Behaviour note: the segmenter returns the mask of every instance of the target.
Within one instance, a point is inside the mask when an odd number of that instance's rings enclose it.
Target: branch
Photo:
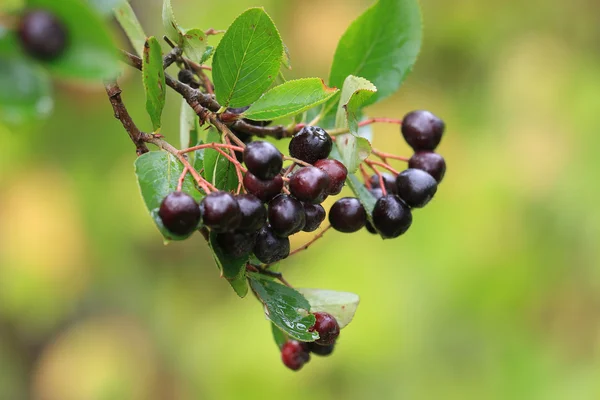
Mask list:
[[[145,143],[148,135],[139,130],[128,112],[122,100],[121,95],[122,92],[116,81],[105,82],[105,88],[114,112],[114,116],[120,121],[132,140],[136,147],[136,152],[138,156],[145,153],[149,152],[149,150]]]

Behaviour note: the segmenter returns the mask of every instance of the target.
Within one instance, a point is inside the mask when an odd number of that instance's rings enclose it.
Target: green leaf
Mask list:
[[[214,52],[215,48],[212,46],[207,46],[199,62],[199,64],[203,64],[210,59]]]
[[[183,171],[183,166],[172,154],[162,151],[155,151],[146,153],[137,158],[135,162],[135,171],[142,196],[147,208],[164,237],[169,240],[181,240],[188,237],[176,236],[167,231],[164,227],[158,215],[158,210],[163,199],[169,194],[177,190],[178,181]],[[202,193],[197,190],[194,180],[188,173],[183,183],[182,191],[192,196],[199,202],[203,197]]]
[[[107,25],[96,11],[87,3],[80,0],[28,0],[28,7],[45,9],[52,13],[64,23],[69,35],[69,42],[64,53],[55,60],[44,62],[43,65],[54,74],[66,78],[74,78],[92,81],[114,78],[119,74],[120,68],[117,58],[117,49]]]
[[[22,125],[32,119],[39,119],[47,117],[53,109],[52,89],[47,74],[35,64],[25,58],[0,55],[0,100],[0,120],[4,121],[11,125]]]
[[[370,82],[366,79],[350,75],[345,79],[339,103],[336,118],[336,128],[343,128],[348,127],[352,134],[358,134],[358,121],[360,117],[360,111],[365,103],[377,92],[377,88]]]
[[[179,46],[183,45],[183,35],[181,29],[176,22],[174,14],[172,9],[171,0],[163,0],[162,18],[163,24],[166,36]]]
[[[282,65],[289,70],[292,70],[291,59],[290,53],[288,47],[283,43],[284,52],[283,53],[282,61]]]
[[[143,51],[147,36],[144,32],[142,27],[135,13],[127,1],[114,8],[114,14],[117,20],[123,29],[136,52],[139,56],[143,56]]]
[[[305,111],[326,101],[339,91],[335,88],[330,88],[325,85],[322,79],[318,78],[307,78],[288,81],[271,89],[256,101],[252,105],[248,110],[243,113],[244,117],[254,120],[271,120],[297,114]]]
[[[298,291],[273,281],[263,278],[261,275],[254,273],[249,274],[251,286],[253,290],[259,299],[264,305],[267,318],[288,335],[297,340],[308,342],[318,339],[319,337],[317,332],[309,332],[309,328],[313,326],[315,322],[315,317],[310,314],[310,304]]]
[[[418,0],[380,0],[350,25],[338,43],[330,73],[329,85],[338,87],[342,85],[347,76],[352,75],[364,77],[370,81],[380,90],[370,98],[367,103],[371,104],[381,100],[396,92],[412,68],[417,58],[421,44],[421,17]]]
[[[162,51],[158,40],[154,37],[150,37],[145,41],[143,56],[143,67],[142,71],[143,77],[143,81],[146,97],[146,109],[152,121],[154,131],[157,131],[161,125],[161,118],[166,99],[166,90],[165,75],[163,65]]]
[[[204,153],[204,177],[220,190],[231,191],[235,190],[237,187],[239,182],[234,164],[214,149],[206,149]],[[208,132],[207,143],[215,142],[216,143],[221,143],[221,137],[219,133],[213,130]]]
[[[307,300],[310,304],[312,312],[325,312],[330,314],[335,317],[340,327],[343,328],[349,324],[353,318],[359,303],[359,296],[353,293],[318,289],[308,289],[304,288],[298,290]]]
[[[213,256],[222,274],[229,282],[240,297],[244,297],[248,293],[248,288],[246,278],[246,263],[248,262],[249,254],[244,256],[235,258],[221,250],[216,240],[217,233],[211,231],[209,241],[210,246],[213,251]]]
[[[368,190],[364,185],[354,174],[349,174],[347,178],[346,183],[350,188],[362,204],[367,212],[370,221],[373,209],[377,200]]]
[[[275,341],[275,342],[279,349],[282,349],[283,345],[288,341],[288,338],[286,334],[279,328],[273,323],[271,323],[273,337]]]
[[[256,100],[271,86],[278,74],[282,60],[283,46],[279,33],[271,19],[262,8],[251,8],[237,17],[222,38],[215,52],[213,63],[213,76],[216,98],[222,106],[239,107],[248,105]]]
[[[183,35],[183,43],[182,47],[185,54],[193,61],[198,63],[203,62],[202,60],[206,52],[207,48],[207,38],[205,34],[202,30],[198,29],[191,29],[186,31]]]
[[[340,160],[346,167],[349,173],[353,173],[357,171],[360,165],[369,155],[371,151],[371,147],[370,142],[366,139],[349,133],[347,134],[338,135],[336,138],[335,146],[339,152]]]

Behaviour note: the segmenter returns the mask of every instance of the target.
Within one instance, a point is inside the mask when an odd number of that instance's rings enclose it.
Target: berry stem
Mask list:
[[[183,183],[188,172],[188,166],[184,167],[183,171],[178,181],[177,189],[175,189],[179,192],[182,191]]]
[[[292,161],[296,164],[297,164],[308,167],[312,166],[311,164],[306,162],[292,157],[286,156],[284,154],[283,159],[285,160]]]
[[[398,160],[408,162],[409,158],[388,153],[382,152],[375,149],[372,149],[371,153],[381,159],[382,159],[385,163],[388,158],[391,159]]]
[[[284,172],[282,176],[282,178],[286,178],[293,170],[296,166],[297,165],[294,161]]]
[[[363,163],[361,163],[359,167],[364,180],[365,185],[368,189],[372,189],[372,187],[370,181],[370,177],[368,173],[365,168]]]
[[[314,243],[318,240],[323,237],[326,232],[331,228],[331,225],[327,225],[323,230],[312,239],[308,242],[299,248],[291,252],[288,257],[298,253],[307,249]]]
[[[369,165],[370,168],[375,172],[379,179],[379,183],[383,196],[386,196],[387,194],[387,190],[385,186],[385,182],[382,174],[379,170],[372,165]],[[369,182],[370,184],[370,179]]]
[[[240,165],[238,161],[238,164],[234,164],[235,167],[238,180],[238,186],[236,192],[236,194],[240,194],[242,190],[243,184],[243,177],[241,171],[241,163]],[[229,147],[229,153],[232,158],[237,160],[235,157],[235,152],[231,147],[231,142],[228,136],[226,135],[225,134],[224,139],[226,143]]]
[[[375,123],[387,123],[400,125],[402,124],[402,120],[397,119],[383,118],[370,118],[363,121],[359,122],[358,126],[361,127],[369,125]]]
[[[375,170],[373,166],[378,166],[383,168],[389,171],[395,175],[399,175],[399,172],[387,164],[386,163],[370,160],[366,159],[368,160],[364,160],[364,164],[365,162],[370,168]]]
[[[191,152],[203,149],[210,148],[216,149],[219,148],[223,148],[235,151],[243,151],[243,148],[229,144],[219,143],[213,142],[211,143],[207,143],[180,150],[182,154]]]

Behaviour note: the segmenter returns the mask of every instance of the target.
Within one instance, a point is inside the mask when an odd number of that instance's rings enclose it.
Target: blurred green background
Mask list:
[[[81,87],[71,82],[56,82],[57,108],[51,119],[37,129],[13,131],[0,127],[0,399],[340,399],[600,399],[600,210],[598,110],[600,103],[600,3],[592,0],[505,2],[423,0],[424,45],[416,68],[398,94],[368,110],[370,115],[400,118],[411,109],[426,108],[446,119],[447,132],[440,149],[450,168],[434,202],[416,214],[412,229],[400,239],[385,242],[365,232],[349,235],[330,232],[310,250],[285,261],[283,272],[297,287],[316,287],[356,292],[362,299],[354,322],[343,331],[333,357],[314,359],[296,374],[283,367],[260,306],[251,296],[241,301],[219,276],[201,236],[165,246],[141,202],[133,172],[134,148],[113,115],[102,87]],[[348,24],[372,2],[351,0],[222,0],[218,2],[172,0],[181,26],[224,29],[245,8],[262,4],[276,22],[291,53],[294,68],[289,77],[326,76],[338,40]],[[124,99],[142,129],[150,130],[139,75],[131,70],[123,80]],[[375,147],[410,156],[395,126],[375,126]],[[133,0],[148,34],[160,34],[160,0]],[[179,99],[169,92],[163,134],[177,142]],[[298,246],[310,237],[298,235],[292,246]]]

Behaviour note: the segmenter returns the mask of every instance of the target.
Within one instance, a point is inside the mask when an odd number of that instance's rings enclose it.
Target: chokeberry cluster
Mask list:
[[[285,157],[278,148],[269,141],[253,139],[251,135],[232,131],[246,147],[227,145],[236,154],[238,171],[243,174],[240,190],[234,193],[219,190],[209,192],[199,204],[189,195],[179,192],[172,193],[163,200],[158,214],[165,228],[176,235],[188,235],[202,226],[215,234],[217,244],[224,253],[232,257],[253,257],[263,264],[250,267],[264,267],[284,259],[291,254],[290,236],[302,231],[311,232],[317,231],[327,217],[331,228],[347,234],[365,229],[386,239],[398,237],[407,231],[412,223],[412,209],[425,207],[434,196],[445,172],[445,160],[434,151],[440,142],[444,129],[444,123],[428,111],[414,111],[405,116],[401,125],[401,131],[405,139],[415,152],[408,162],[408,168],[398,173],[386,163],[364,163],[377,173],[369,177],[362,168],[365,187],[376,200],[370,213],[359,198],[345,196],[334,202],[327,213],[322,204],[327,198],[341,193],[348,176],[348,169],[339,161],[329,157],[335,140],[324,129],[314,126],[301,126],[289,142],[289,157]],[[330,355],[340,331],[336,319],[327,313],[315,312],[316,323],[310,329],[319,333],[320,339],[309,344],[290,339],[282,346],[281,355],[284,364],[293,370],[297,370],[310,360],[310,354]],[[236,119],[245,109],[228,109]],[[377,170],[377,166],[386,167],[385,171]]]
[[[315,323],[309,330],[316,331],[319,335],[319,339],[313,342],[300,342],[296,340],[289,340],[285,342],[281,349],[281,357],[285,366],[292,370],[296,371],[302,368],[310,359],[310,353],[314,354],[318,356],[327,356],[333,353],[335,345],[340,333],[340,328],[336,319],[330,314],[323,312],[314,312]]]

